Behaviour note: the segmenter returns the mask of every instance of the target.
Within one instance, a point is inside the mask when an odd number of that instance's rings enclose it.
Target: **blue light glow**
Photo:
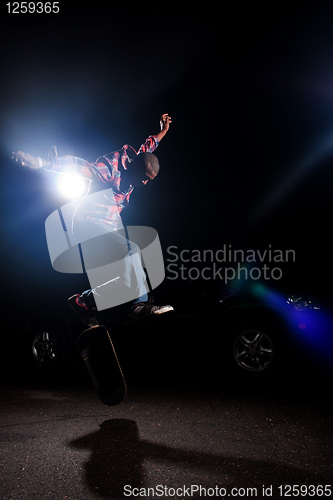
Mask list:
[[[325,363],[331,364],[333,360],[333,316],[330,311],[322,310],[312,298],[304,297],[300,297],[296,300],[289,300],[280,293],[270,289],[260,283],[256,283],[251,290],[254,295],[263,301],[268,302],[279,309],[285,321],[293,341],[315,360]]]

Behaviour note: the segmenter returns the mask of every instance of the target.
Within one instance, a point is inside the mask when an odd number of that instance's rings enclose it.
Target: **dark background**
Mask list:
[[[217,8],[208,4],[188,9],[144,5],[127,10],[100,2],[89,5],[61,0],[59,15],[8,15],[6,6],[2,5],[1,118],[1,245],[4,286],[12,301],[35,288],[63,296],[74,292],[78,277],[62,276],[52,270],[48,257],[44,228],[45,218],[63,202],[55,191],[53,175],[25,170],[10,161],[11,152],[19,149],[44,157],[54,143],[60,155],[71,154],[91,161],[128,143],[137,149],[149,134],[159,132],[159,114],[167,112],[174,118],[170,130],[157,151],[162,170],[155,182],[133,193],[125,218],[128,224],[150,225],[158,230],[164,252],[170,244],[187,249],[220,249],[224,244],[243,249],[295,249],[297,261],[283,266],[283,280],[266,283],[269,287],[331,293],[331,252],[333,116],[333,9],[329,5],[277,2],[265,8],[258,4]],[[172,294],[183,284],[166,280],[161,288]],[[223,283],[203,283],[203,287],[212,286],[223,289]]]
[[[325,371],[316,370],[318,358],[311,353],[316,364],[301,365],[301,348],[294,358],[290,343],[283,354],[277,346],[278,369],[255,379],[231,366],[231,334],[208,316],[190,321],[190,311],[201,313],[203,291],[225,292],[221,281],[188,283],[166,279],[154,293],[159,303],[191,303],[166,317],[165,329],[153,326],[111,333],[129,388],[128,399],[116,409],[101,408],[82,365],[71,362],[53,373],[20,361],[21,337],[11,334],[8,323],[27,320],[25,316],[59,302],[67,311],[66,298],[88,286],[83,276],[65,275],[52,270],[47,249],[44,225],[48,215],[65,202],[55,188],[55,178],[46,172],[26,170],[10,161],[11,152],[19,149],[43,157],[55,143],[60,155],[72,154],[91,161],[128,143],[137,149],[149,134],[158,132],[160,113],[169,112],[174,122],[157,151],[162,170],[154,182],[134,191],[124,216],[127,223],[156,227],[165,253],[170,245],[185,249],[221,249],[226,244],[241,249],[295,249],[297,261],[283,266],[283,280],[263,283],[269,288],[331,296],[331,280],[333,120],[333,13],[332,2],[241,2],[187,3],[188,9],[171,3],[144,2],[122,9],[112,1],[76,2],[60,0],[60,15],[8,15],[5,0],[1,4],[0,120],[1,316],[2,445],[4,460],[1,484],[8,497],[24,495],[35,498],[68,497],[95,498],[100,495],[111,498],[126,482],[141,485],[167,484],[172,486],[190,484],[241,486],[280,484],[326,484],[330,474],[331,384]],[[289,367],[285,362],[285,355],[292,359]],[[319,334],[320,352],[324,344]]]

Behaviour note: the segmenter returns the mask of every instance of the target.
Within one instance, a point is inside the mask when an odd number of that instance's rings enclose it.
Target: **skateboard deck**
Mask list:
[[[127,390],[125,381],[115,350],[108,330],[103,325],[97,325],[87,329],[80,334],[77,340],[77,346],[92,380],[93,384],[100,399],[105,405],[111,406],[119,404],[124,400]]]

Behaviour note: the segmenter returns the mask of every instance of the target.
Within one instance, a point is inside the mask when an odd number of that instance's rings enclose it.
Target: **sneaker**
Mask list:
[[[95,316],[96,308],[92,308],[87,305],[84,301],[80,294],[75,294],[68,299],[68,303],[69,307],[78,314],[82,321],[90,327],[99,325]]]
[[[153,316],[157,316],[175,310],[171,305],[160,306],[154,305],[150,302],[141,302],[143,303],[138,303],[134,305],[132,309],[128,315],[128,322],[144,319]]]

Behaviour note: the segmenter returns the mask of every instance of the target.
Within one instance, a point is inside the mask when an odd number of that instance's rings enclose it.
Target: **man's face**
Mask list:
[[[157,175],[157,174],[153,172],[148,168],[149,169],[144,169],[144,168],[138,165],[133,163],[133,164],[128,172],[128,179],[131,185],[135,187],[137,187],[141,185],[146,185],[149,181],[154,179]]]
[[[143,179],[142,177],[141,182],[144,186],[145,185],[147,184],[149,180],[153,180],[157,175],[156,173],[150,171],[146,171],[144,174]]]

